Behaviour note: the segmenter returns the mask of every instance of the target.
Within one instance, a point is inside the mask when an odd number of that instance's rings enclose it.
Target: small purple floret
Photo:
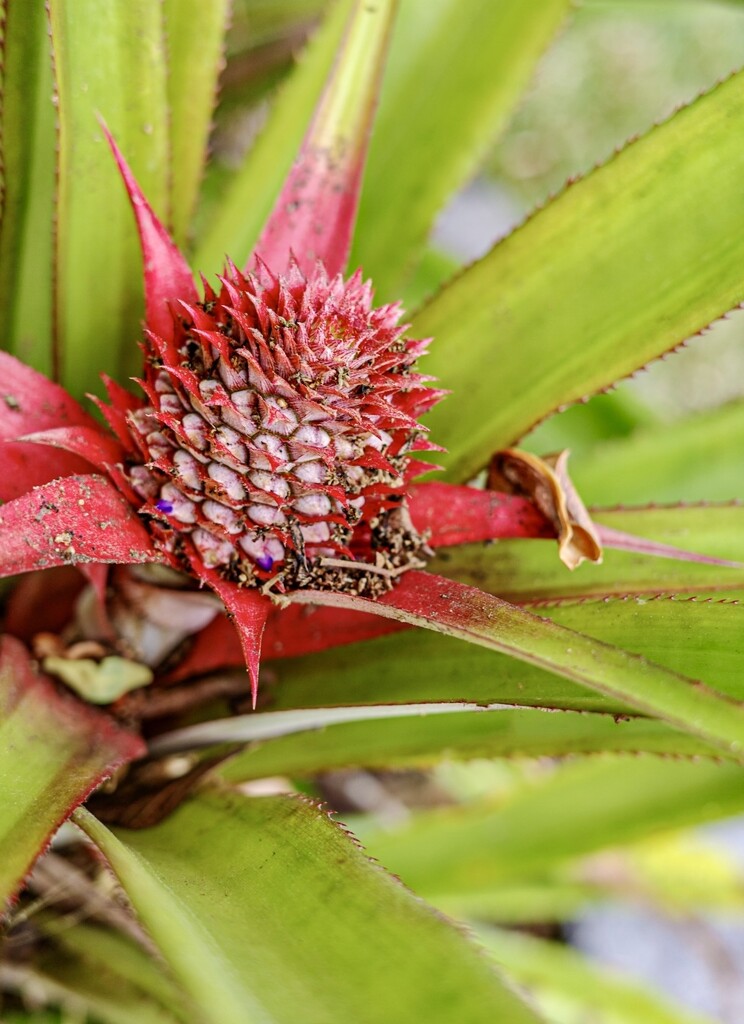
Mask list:
[[[263,571],[267,572],[271,570],[274,564],[274,560],[269,554],[264,554],[264,555],[256,559],[256,565]]]
[[[161,499],[156,502],[155,507],[161,512],[165,514],[171,514],[174,508],[173,503],[163,499]]]

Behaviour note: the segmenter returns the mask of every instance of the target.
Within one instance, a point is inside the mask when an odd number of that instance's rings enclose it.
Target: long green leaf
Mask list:
[[[304,776],[335,769],[355,767],[374,768],[428,767],[441,759],[516,756],[550,756],[610,752],[649,752],[717,756],[715,749],[658,721],[639,718],[617,721],[610,715],[547,712],[530,708],[439,714],[428,714],[421,709],[416,717],[389,717],[334,725],[254,743],[220,770],[223,777],[232,782],[279,775]]]
[[[679,827],[713,820],[740,812],[744,806],[744,770],[740,766],[665,760],[647,754],[631,758],[608,755],[601,759],[569,763],[548,776],[514,791],[503,804],[484,802],[423,814],[394,831],[371,830],[361,835],[372,854],[418,892],[428,898],[449,893],[474,893],[503,882],[541,877],[544,872],[581,855]]]
[[[566,0],[544,0],[540,3],[525,3],[520,0],[440,0],[423,4],[415,0],[403,2],[391,51],[388,85],[383,95],[360,208],[359,229],[350,265],[361,265],[374,281],[379,297],[395,300],[402,276],[421,251],[434,219],[451,195],[475,174],[496,134],[505,124],[534,69],[535,63],[570,7]]]
[[[52,314],[53,218],[56,140],[51,57],[46,14],[43,4],[27,3],[22,0],[5,0],[3,34],[2,139],[3,200],[0,234],[0,307],[3,311],[2,346],[47,375],[53,375]]]
[[[575,1007],[577,1021],[582,1016],[596,1024],[714,1024],[713,1019],[678,1007],[674,1007],[639,983],[592,963],[570,947],[524,934],[480,927],[475,934],[498,963],[521,985],[525,986],[537,996],[538,1005],[545,1001],[546,1010],[550,1002],[539,997],[557,995]]]
[[[501,541],[493,546],[470,545],[442,550],[430,566],[436,572],[470,583],[514,601],[521,602],[614,595],[655,595],[661,593],[698,593],[739,589],[744,586],[744,569],[659,558],[617,550],[605,550],[602,565],[584,564],[570,574],[559,561],[552,541]],[[594,513],[595,522],[623,532],[718,558],[744,562],[744,505],[731,505],[605,510]]]
[[[205,236],[199,241],[193,261],[195,267],[208,275],[222,271],[226,253],[240,266],[247,261],[296,156],[313,112],[334,61],[352,5],[352,0],[338,0],[276,100],[269,120],[232,183],[215,216],[211,219]]]
[[[432,632],[421,630],[403,632],[305,657],[275,661],[266,684],[272,710],[372,704],[377,705],[439,701],[467,701],[482,704],[512,704],[624,714],[632,710],[627,703],[588,690],[536,666],[524,664],[499,653]],[[579,603],[541,607],[539,612],[568,627],[635,652],[674,671],[703,679],[737,700],[744,700],[744,606],[736,601],[700,601],[643,598]],[[559,731],[572,727],[542,724],[541,729]],[[425,729],[435,730],[443,727],[433,722]],[[615,741],[622,744],[620,729]],[[482,723],[472,729],[486,728]]]
[[[626,651],[564,627],[479,590],[420,571],[410,571],[399,585],[379,603],[345,594],[311,591],[294,593],[292,601],[358,609],[459,638],[548,670],[616,699],[623,700],[642,713],[652,715],[713,744],[729,754],[741,759],[744,748],[744,707],[703,684]]]
[[[744,98],[744,73],[739,73],[620,153],[613,160],[568,189],[441,292],[414,318],[413,333],[436,339],[423,366],[455,394],[432,411],[429,421],[435,440],[449,448],[446,464],[452,477],[467,478],[482,466],[494,449],[508,445],[556,409],[603,388],[686,339],[744,299],[744,212],[740,184],[744,171],[744,152],[738,144]]]
[[[62,820],[99,783],[119,765],[142,752],[142,745],[137,738],[116,728],[110,719],[72,698],[58,695],[50,681],[34,674],[23,648],[17,641],[5,637],[0,646],[0,832],[0,914]]]
[[[361,1022],[453,1021],[490,1022],[497,1019],[536,1024],[536,1019],[500,982],[461,934],[435,915],[365,857],[362,851],[319,809],[296,799],[249,799],[230,791],[203,791],[162,824],[144,831],[111,833],[87,813],[78,812],[75,818],[104,853],[169,965],[209,1021],[221,1024],[245,1024],[252,1020],[294,1023],[300,1019],[325,1024],[352,1020]]]
[[[169,172],[165,53],[161,6],[146,0],[132,0],[125,4],[96,0],[79,0],[74,4],[49,0],[57,85],[59,125],[59,169],[56,234],[56,329],[62,380],[75,395],[100,390],[100,371],[116,376],[140,369],[141,356],[136,345],[143,313],[141,261],[131,208],[96,116],[103,116],[156,212],[166,221]]]
[[[165,0],[164,11],[168,58],[168,91],[171,158],[171,224],[175,239],[182,247],[186,242],[205,162],[213,108],[216,96],[218,74],[222,64],[224,40],[231,5],[229,0],[211,0],[206,4],[201,0]]]

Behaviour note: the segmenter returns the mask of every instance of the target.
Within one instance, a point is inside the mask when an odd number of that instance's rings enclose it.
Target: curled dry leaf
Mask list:
[[[566,451],[541,457],[516,449],[506,449],[496,453],[491,460],[488,472],[488,489],[528,496],[556,529],[560,558],[569,569],[576,569],[585,559],[599,564],[602,560],[602,549],[597,530],[568,475],[567,464],[570,451]]]

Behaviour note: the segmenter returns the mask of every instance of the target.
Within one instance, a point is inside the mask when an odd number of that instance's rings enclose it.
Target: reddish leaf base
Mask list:
[[[7,501],[27,492],[30,488],[59,476],[88,471],[89,467],[86,460],[72,454],[42,449],[32,444],[19,442],[19,438],[30,432],[58,428],[81,427],[86,430],[98,430],[95,422],[65,390],[8,354],[0,351],[0,443],[0,470],[0,500]]]
[[[33,799],[33,814],[26,817],[23,834],[13,839],[13,849],[8,852],[19,885],[37,857],[45,848],[56,829],[91,792],[119,766],[145,755],[146,749],[140,737],[118,727],[110,717],[57,688],[48,678],[37,673],[25,647],[16,638],[0,637],[0,714],[4,723],[14,723],[15,740],[11,757],[8,751],[2,752],[3,770],[0,774],[0,788],[3,800],[23,800],[24,769],[31,765],[36,789]],[[4,883],[12,882],[5,873]]]
[[[32,638],[40,632],[60,633],[71,620],[75,603],[85,585],[85,579],[77,569],[70,567],[60,567],[41,573],[32,573],[22,578],[9,596],[2,625],[2,631],[17,638],[30,645]]]
[[[0,507],[0,576],[10,576],[29,571],[68,564],[95,562],[131,564],[162,561],[161,555],[154,548],[144,524],[121,494],[104,478],[95,474],[63,478],[40,486]]]
[[[499,538],[530,538],[554,536],[551,526],[540,512],[526,499],[462,486],[437,483],[416,485],[412,490],[409,506],[414,524],[419,531],[430,531],[429,544],[433,547],[479,542]],[[408,628],[406,624],[347,608],[295,605],[286,608],[271,607],[263,639],[263,654],[266,659],[296,657],[319,652],[329,648],[363,641]],[[219,616],[194,639],[194,644],[179,665],[166,676],[165,681],[170,684],[243,665],[243,648],[232,624],[223,616]]]
[[[217,571],[205,567],[200,560],[198,570],[200,578],[220,597],[237,631],[241,646],[244,661],[249,673],[253,706],[255,710],[257,700],[259,667],[261,654],[261,644],[265,626],[272,607],[271,600],[259,590],[240,587],[223,579]]]
[[[85,737],[88,745],[94,736],[98,747],[109,749],[111,756],[110,766],[114,766],[142,756],[146,753],[145,745],[140,737],[119,727],[111,717],[58,688],[48,677],[37,672],[25,646],[14,637],[0,635],[0,708],[4,718],[10,717],[22,701],[45,708],[44,717],[52,714],[60,731],[71,736]]]
[[[555,530],[533,503],[526,498],[468,487],[436,482],[421,484],[413,488],[408,503],[412,521],[419,532],[430,531],[428,542],[433,548],[485,541],[500,538],[555,538]]]
[[[299,656],[319,652],[331,647],[359,642],[409,627],[362,612],[343,609],[293,605],[285,609],[271,608],[263,638],[262,649],[264,659],[275,659]],[[165,678],[166,684],[173,684],[219,671],[244,666],[243,649],[234,625],[226,616],[220,615],[194,638],[193,645],[185,657]]]
[[[289,175],[269,221],[264,229],[255,253],[270,269],[283,268],[288,265],[290,257],[294,257],[305,276],[312,275],[317,261],[321,261],[330,277],[343,272],[347,261],[362,175],[363,161],[361,154],[352,154],[352,160],[340,159],[327,151],[306,145]]]

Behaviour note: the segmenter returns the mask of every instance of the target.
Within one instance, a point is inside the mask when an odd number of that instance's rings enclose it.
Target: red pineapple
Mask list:
[[[244,274],[231,265],[217,294],[206,284],[203,301],[174,303],[169,335],[147,331],[144,387],[149,403],[126,414],[130,451],[123,474],[149,517],[156,546],[176,564],[216,568],[222,576],[246,586],[266,584],[279,591],[307,586],[375,594],[391,587],[395,574],[418,561],[423,544],[400,508],[408,483],[421,466],[410,458],[413,450],[430,447],[417,420],[439,397],[412,368],[425,344],[405,338],[397,305],[373,308],[371,288],[358,273],[348,280],[330,276],[318,260],[307,279],[294,259],[279,277],[257,259],[255,272]]]

